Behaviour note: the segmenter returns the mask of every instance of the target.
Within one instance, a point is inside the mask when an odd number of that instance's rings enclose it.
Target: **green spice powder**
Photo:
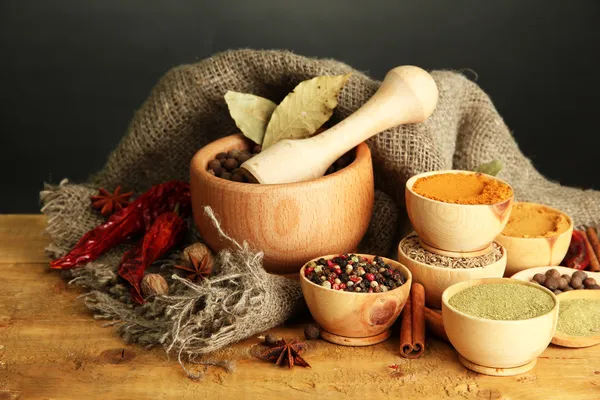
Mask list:
[[[568,335],[577,336],[589,336],[600,335],[600,300],[580,299],[560,301],[559,314],[559,318],[557,328],[558,331]]]
[[[471,316],[494,320],[523,320],[537,317],[551,311],[555,304],[553,298],[547,293],[537,288],[516,283],[502,283],[500,284],[482,284],[468,288],[452,296],[449,301],[450,305],[456,309]]]

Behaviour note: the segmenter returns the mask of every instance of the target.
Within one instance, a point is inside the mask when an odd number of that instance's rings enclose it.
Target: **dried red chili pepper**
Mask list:
[[[583,235],[585,235],[585,232],[574,230],[572,234],[572,238],[569,247],[568,253],[563,262],[567,267],[582,270],[586,269],[590,264],[590,256],[587,250],[586,241]]]
[[[122,258],[120,263],[118,272],[120,276],[127,280],[129,282],[133,284],[132,282],[140,282],[142,281],[145,269],[142,269],[142,258],[141,254],[142,247],[142,243],[139,243],[135,248],[125,253]],[[133,300],[141,304],[145,302],[138,285],[138,290],[135,290],[133,286],[131,289],[131,296]]]
[[[131,295],[134,300],[141,304],[145,303],[144,302],[140,286],[146,268],[182,239],[185,230],[187,226],[185,220],[174,212],[166,212],[157,217],[155,221],[145,235],[142,244],[138,246],[124,255],[118,271],[119,275],[128,281],[132,286]]]
[[[75,267],[97,259],[102,253],[115,246],[124,242],[134,235],[143,233],[148,230],[158,216],[168,211],[173,211],[178,203],[180,212],[183,216],[188,213],[190,208],[190,193],[188,184],[180,181],[172,181],[154,186],[140,196],[127,207],[111,215],[107,222],[86,233],[68,254],[50,263],[51,268],[58,269],[66,269]]]

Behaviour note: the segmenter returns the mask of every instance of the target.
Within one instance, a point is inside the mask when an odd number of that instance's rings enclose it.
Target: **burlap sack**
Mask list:
[[[340,62],[307,58],[284,51],[239,50],[222,53],[197,63],[174,68],[161,79],[133,119],[127,133],[109,159],[105,167],[85,185],[72,185],[65,183],[58,187],[50,187],[42,194],[43,210],[50,217],[48,231],[52,239],[51,251],[56,255],[66,252],[83,233],[101,222],[101,218],[89,208],[89,195],[98,185],[111,189],[119,185],[141,193],[155,184],[174,179],[188,180],[190,158],[199,148],[213,140],[237,131],[223,98],[227,90],[257,94],[278,102],[300,82],[318,75],[354,73],[342,91],[334,117],[340,119],[350,114],[372,96],[379,86],[378,82]],[[499,176],[512,184],[518,200],[541,202],[565,211],[572,216],[576,224],[597,225],[600,214],[600,192],[566,187],[546,180],[520,151],[517,144],[487,95],[477,85],[458,73],[447,71],[433,71],[440,95],[435,113],[423,124],[397,127],[377,135],[368,141],[373,157],[377,195],[375,214],[367,236],[361,246],[362,251],[388,255],[407,226],[403,205],[404,184],[411,175],[431,170],[456,169],[473,170],[482,163],[498,158],[506,166]],[[87,267],[78,275],[91,287],[108,294],[116,267],[114,258],[106,258],[100,267]]]

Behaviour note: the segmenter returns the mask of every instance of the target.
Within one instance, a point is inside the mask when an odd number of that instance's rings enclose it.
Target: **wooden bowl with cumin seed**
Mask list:
[[[400,242],[398,246],[398,258],[399,262],[407,267],[411,272],[415,283],[420,283],[425,287],[426,305],[431,308],[440,309],[442,304],[441,298],[444,291],[449,287],[457,283],[473,279],[488,278],[501,278],[505,270],[507,259],[507,253],[503,246],[496,242],[495,243],[499,248],[501,255],[499,259],[482,267],[452,267],[432,265],[412,258],[403,249],[405,241],[410,240],[415,236],[410,234]],[[454,265],[462,262],[466,264],[477,262],[477,258],[461,259],[461,261],[453,261]],[[437,256],[438,259],[452,259],[451,257]]]

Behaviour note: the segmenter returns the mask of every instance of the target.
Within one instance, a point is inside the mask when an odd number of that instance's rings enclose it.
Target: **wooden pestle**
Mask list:
[[[413,66],[400,66],[389,71],[379,89],[367,102],[351,115],[331,128],[313,137],[299,140],[281,140],[241,165],[242,169],[253,181],[264,184],[279,184],[305,181],[323,176],[329,166],[349,150],[378,133],[398,125],[422,122],[432,114],[437,104],[438,90],[435,82],[431,76],[421,68]]]

